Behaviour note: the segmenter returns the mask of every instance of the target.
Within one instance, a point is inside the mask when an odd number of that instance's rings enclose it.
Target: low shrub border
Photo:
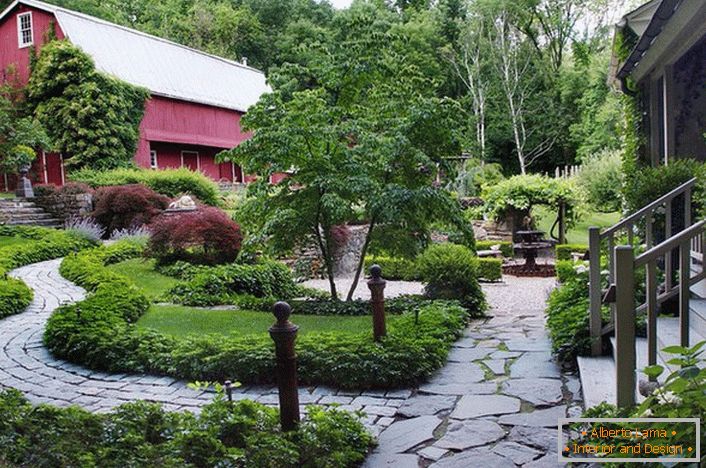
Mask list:
[[[0,226],[0,236],[16,236],[33,240],[34,242],[0,248],[0,318],[22,312],[31,302],[33,298],[33,291],[21,280],[11,278],[6,274],[11,270],[29,264],[64,256],[74,251],[89,247],[94,245],[91,241],[75,233],[38,227],[6,226]]]
[[[98,370],[114,372],[144,372],[170,375],[190,380],[220,381],[233,379],[246,383],[273,383],[274,374],[274,346],[268,335],[222,338],[203,336],[176,339],[152,330],[139,330],[134,323],[149,307],[148,300],[127,278],[107,270],[103,265],[137,255],[138,247],[125,240],[110,246],[97,248],[66,257],[61,266],[62,275],[93,292],[85,301],[59,308],[50,318],[44,336],[45,343],[55,356]],[[381,343],[374,343],[372,333],[356,334],[321,333],[302,336],[297,341],[299,377],[302,384],[325,385],[353,388],[388,388],[412,385],[424,379],[444,364],[451,345],[462,334],[469,312],[453,302],[438,301],[421,307],[413,313],[406,313],[388,327],[388,335]]]
[[[413,260],[401,258],[382,256],[367,256],[365,260],[365,269],[367,272],[374,263],[382,267],[383,277],[388,280],[417,281],[421,281],[421,276],[417,270],[417,263]],[[494,258],[478,258],[478,279],[482,281],[499,281],[502,277],[502,260]]]
[[[494,282],[502,279],[502,265],[503,263],[501,259],[493,258],[478,258],[478,278],[482,281]]]
[[[555,246],[556,252],[556,261],[565,260],[572,260],[572,253],[578,253],[585,254],[588,250],[588,246],[583,244],[560,244]]]
[[[220,394],[197,415],[184,412],[166,412],[159,404],[140,402],[123,404],[108,414],[94,414],[77,407],[61,408],[48,405],[33,406],[18,390],[11,389],[0,392],[0,410],[4,417],[0,425],[0,460],[10,466],[80,466],[85,467],[160,466],[280,468],[351,467],[359,466],[374,443],[373,438],[353,414],[333,408],[309,407],[307,417],[294,432],[282,432],[279,427],[278,410],[247,400],[229,404]]]

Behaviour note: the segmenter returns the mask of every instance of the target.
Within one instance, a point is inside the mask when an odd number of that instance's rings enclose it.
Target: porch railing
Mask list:
[[[589,294],[590,298],[589,323],[592,345],[591,350],[593,357],[602,354],[602,336],[613,331],[615,327],[616,303],[611,303],[612,322],[603,328],[601,317],[601,307],[604,292],[601,287],[601,253],[607,251],[608,264],[607,268],[609,285],[614,285],[618,273],[616,269],[616,247],[635,245],[636,236],[648,251],[655,245],[655,214],[664,212],[664,239],[663,245],[674,237],[673,228],[674,224],[673,213],[674,202],[677,197],[683,196],[682,226],[686,229],[693,225],[691,205],[692,201],[692,191],[698,179],[694,178],[623,219],[613,226],[602,231],[597,227],[589,227]],[[656,304],[679,293],[674,284],[673,248],[662,252],[665,277],[664,292],[657,297]],[[690,246],[691,251],[695,246],[698,252],[703,252],[703,240],[695,236]],[[653,289],[657,290],[656,283]]]
[[[704,271],[691,277],[691,252],[692,244],[696,239],[703,246],[704,232],[706,221],[701,221],[683,230],[658,245],[635,257],[633,247],[629,245],[617,246],[615,250],[615,331],[616,347],[615,351],[616,379],[616,402],[619,407],[631,406],[635,404],[636,372],[636,358],[635,319],[637,314],[646,311],[647,321],[648,365],[655,365],[657,361],[657,307],[668,291],[658,296],[658,261],[666,256],[671,258],[671,253],[677,248],[679,253],[679,278],[675,289],[678,295],[679,332],[680,346],[689,347],[689,305],[691,285],[705,277]],[[646,267],[646,302],[636,308],[635,291],[635,271]]]

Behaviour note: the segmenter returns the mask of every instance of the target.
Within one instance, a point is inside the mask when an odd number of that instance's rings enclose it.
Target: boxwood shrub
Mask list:
[[[493,282],[502,279],[502,260],[497,258],[478,258],[478,278],[482,280]]]
[[[92,292],[86,300],[59,308],[49,319],[44,336],[45,343],[55,356],[98,370],[114,372],[142,372],[171,375],[190,380],[220,381],[233,379],[246,383],[274,383],[274,345],[268,335],[233,336],[228,338],[205,336],[176,338],[151,330],[141,330],[133,323],[150,307],[146,297],[125,277],[107,270],[103,265],[134,254],[134,248],[125,240],[111,246],[98,248],[67,257],[62,263],[61,274]],[[380,344],[373,341],[371,332],[357,334],[323,333],[305,335],[296,340],[300,381],[304,384],[362,388],[375,387],[386,388],[412,385],[424,379],[444,364],[451,345],[462,333],[468,316],[467,311],[460,306],[446,302],[433,302],[410,313],[405,313],[388,327],[388,335]]]
[[[368,271],[371,266],[375,264],[379,265],[382,269],[383,277],[387,280],[418,281],[422,280],[416,261],[411,259],[382,256],[367,256],[365,260],[365,270]],[[502,278],[502,260],[494,258],[479,258],[477,272],[479,279],[487,281],[496,281]]]
[[[119,185],[138,184],[146,185],[158,193],[173,198],[185,194],[189,194],[194,196],[203,203],[214,206],[219,205],[219,194],[217,185],[202,173],[191,171],[185,168],[157,170],[159,171],[134,168],[119,168],[121,169],[105,170],[83,169],[70,173],[70,179],[77,182],[83,182],[94,188]]]
[[[588,246],[584,244],[559,244],[555,246],[556,252],[556,261],[565,260],[572,260],[572,253],[578,253],[585,254],[588,250]]]
[[[47,405],[34,406],[15,389],[0,391],[0,413],[4,414],[0,426],[0,463],[4,466],[32,466],[36,467],[67,466],[88,467],[159,466],[283,468],[308,467],[358,467],[375,441],[354,415],[334,408],[309,407],[308,415],[295,431],[285,433],[279,429],[278,410],[247,400],[230,404],[220,395],[197,415],[186,412],[167,412],[159,404],[138,402],[121,405],[108,414],[94,414],[77,407],[63,408]]]
[[[76,233],[37,227],[9,226],[0,226],[0,236],[16,236],[33,240],[29,243],[7,246],[0,249],[0,318],[22,312],[31,302],[33,298],[33,294],[30,288],[20,280],[11,278],[6,274],[11,270],[29,264],[48,260],[66,255],[71,252],[79,250],[93,245],[91,241]]]

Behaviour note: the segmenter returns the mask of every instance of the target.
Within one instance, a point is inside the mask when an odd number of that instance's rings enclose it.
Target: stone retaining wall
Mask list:
[[[63,194],[53,193],[48,195],[35,197],[33,201],[36,205],[42,208],[56,218],[64,222],[70,218],[88,216],[93,210],[93,195],[88,193],[78,194]]]

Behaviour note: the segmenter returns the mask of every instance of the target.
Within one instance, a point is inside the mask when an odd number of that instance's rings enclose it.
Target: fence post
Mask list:
[[[371,292],[371,301],[373,322],[374,341],[380,341],[386,334],[386,328],[384,306],[384,290],[386,282],[381,276],[381,267],[378,265],[373,265],[370,269],[371,279],[366,283]]]
[[[615,250],[615,264],[616,300],[615,331],[616,345],[615,354],[617,391],[616,396],[616,402],[619,409],[635,405],[635,370],[636,366],[635,333],[635,303],[634,256],[632,246],[617,246]]]
[[[593,226],[589,228],[589,289],[590,305],[589,322],[591,341],[591,352],[592,356],[599,356],[602,352],[602,338],[601,333],[602,329],[601,308],[601,283],[600,228]]]
[[[280,420],[283,431],[290,431],[296,428],[300,420],[296,360],[294,345],[299,327],[288,320],[291,314],[291,306],[285,302],[276,302],[273,308],[273,313],[278,321],[269,328],[270,335],[275,343],[276,353],[276,373],[279,391]]]

